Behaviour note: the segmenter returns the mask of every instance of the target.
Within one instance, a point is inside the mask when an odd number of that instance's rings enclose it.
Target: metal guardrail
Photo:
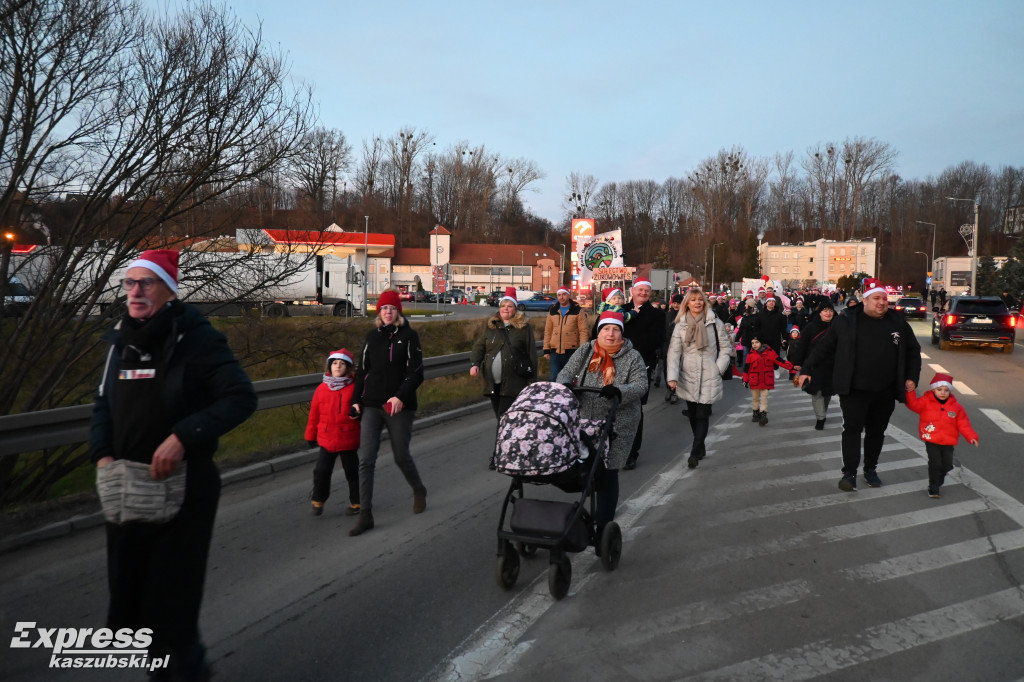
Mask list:
[[[49,448],[88,442],[92,404],[0,416],[0,457]],[[310,401],[317,386],[322,380],[322,374],[305,375],[253,382],[259,400],[257,410],[286,406]],[[468,371],[470,352],[424,358],[424,377],[429,379],[456,374]]]

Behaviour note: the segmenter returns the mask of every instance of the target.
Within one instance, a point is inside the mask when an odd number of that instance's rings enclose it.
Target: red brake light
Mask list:
[[[957,316],[952,314],[947,314],[945,320],[945,324],[950,325],[955,324],[957,319]]]
[[[1016,325],[1017,319],[1016,315],[1012,314],[1009,317],[1009,324],[1008,326],[1013,329]]]

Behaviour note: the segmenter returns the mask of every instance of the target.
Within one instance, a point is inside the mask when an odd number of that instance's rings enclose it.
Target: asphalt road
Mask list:
[[[726,399],[715,406],[710,454],[696,471],[685,468],[690,429],[657,388],[647,409],[645,447],[637,471],[622,472],[619,519],[626,533],[622,561],[615,573],[605,573],[591,552],[574,555],[571,593],[558,603],[548,595],[545,553],[524,562],[517,586],[505,592],[495,584],[495,528],[507,480],[485,468],[496,425],[489,411],[416,433],[412,448],[429,491],[427,512],[413,516],[411,493],[385,452],[378,466],[374,531],[350,539],[340,470],[323,517],[312,518],[307,510],[312,465],[225,488],[214,543],[201,624],[219,680],[571,680],[782,679],[1017,680],[1024,676],[1024,487],[1020,475],[1021,438],[980,409],[998,409],[1010,424],[1024,425],[1024,407],[1018,397],[1024,355],[971,350],[938,352],[921,328],[927,381],[937,364],[976,395],[957,390],[982,438],[982,448],[957,447],[961,467],[951,474],[940,501],[927,498],[924,450],[916,435],[916,415],[897,405],[879,470],[884,487],[839,493],[839,406],[833,405],[825,432],[814,431],[809,398],[783,381],[771,397],[768,426],[751,425],[748,394],[737,380],[727,384]],[[41,627],[101,627],[106,597],[102,529],[94,529],[11,552],[0,561],[0,627],[10,635],[15,622],[34,621]],[[60,671],[47,669],[47,651],[0,648],[4,680],[113,680],[142,678],[110,671]],[[530,494],[566,498],[548,487],[536,487]]]

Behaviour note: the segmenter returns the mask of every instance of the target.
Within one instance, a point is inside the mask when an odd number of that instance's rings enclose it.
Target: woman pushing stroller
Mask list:
[[[579,394],[581,418],[604,419],[608,412],[608,399],[618,395],[620,400],[613,425],[613,438],[606,462],[606,467],[596,485],[596,537],[600,539],[605,525],[613,520],[618,500],[618,470],[624,465],[629,454],[641,412],[640,400],[648,388],[646,366],[641,356],[623,336],[623,313],[606,310],[597,320],[597,336],[579,348],[572,356],[557,377],[557,382],[576,387],[601,388],[600,393],[587,392]]]

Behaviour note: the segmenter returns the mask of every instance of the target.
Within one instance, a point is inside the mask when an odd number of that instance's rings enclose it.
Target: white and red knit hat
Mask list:
[[[163,249],[144,251],[140,256],[129,264],[127,269],[140,267],[148,269],[158,276],[170,289],[173,293],[177,294],[179,272],[178,268],[179,252],[172,250]]]
[[[935,389],[944,386],[952,390],[953,386],[952,384],[953,380],[952,376],[942,373],[936,373],[928,387],[931,389]]]
[[[881,284],[879,280],[874,278],[865,278],[863,282],[864,291],[862,295],[864,299],[875,293],[886,293],[885,287]]]
[[[328,357],[329,362],[336,359],[340,359],[346,362],[350,365],[355,365],[352,355],[352,353],[348,350],[344,348],[338,350],[331,352]]]
[[[623,296],[623,293],[621,289],[614,287],[610,287],[602,290],[602,300],[607,303],[609,299],[613,296],[618,295]]]
[[[506,300],[512,301],[513,305],[518,305],[517,291],[515,287],[510,286],[506,287],[504,296],[502,296],[498,303],[499,307]]]
[[[615,324],[624,329],[624,317],[623,313],[607,310],[600,315],[597,324],[598,329],[607,324]]]

